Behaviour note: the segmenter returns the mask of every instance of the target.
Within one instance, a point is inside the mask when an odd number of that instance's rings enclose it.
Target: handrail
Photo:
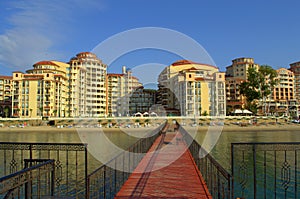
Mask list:
[[[0,178],[0,194],[5,194],[6,192],[6,198],[10,194],[16,189],[20,189],[23,186],[27,184],[32,182],[35,178],[40,178],[43,174],[47,173],[51,174],[51,179],[48,180],[53,181],[47,186],[51,186],[50,190],[50,195],[53,196],[54,192],[54,180],[55,160],[51,159],[49,160],[42,160],[40,161],[42,162],[37,165],[32,166],[28,168],[23,169],[19,171],[4,177]],[[26,189],[25,192],[27,191]]]
[[[127,150],[120,153],[110,160],[88,175],[86,181],[86,198],[113,198],[115,194],[116,194],[127,179],[128,179],[131,169],[135,168],[140,161],[141,156],[137,158],[132,156],[132,154],[126,152],[144,153],[151,147],[153,143],[156,139],[162,132],[167,124],[167,120],[165,123],[153,131],[148,134],[143,138],[140,139],[130,146]],[[122,163],[123,168],[127,167],[128,171],[122,170],[124,171],[117,170],[117,168],[112,168],[106,165],[114,165]]]
[[[229,198],[229,199],[233,198],[233,178],[231,174],[215,159],[196,141],[193,138],[185,129],[179,125],[179,132],[181,132],[187,144],[195,162],[205,181],[209,190],[211,195],[215,198]],[[202,159],[198,156],[201,149],[201,153],[206,154]]]
[[[107,165],[113,161],[117,158],[121,156],[121,154],[122,156],[124,152],[122,152],[116,155],[111,159],[107,162],[105,163],[97,169],[92,172],[88,175],[88,177],[92,175],[98,171],[99,170],[106,165]],[[139,143],[143,138],[142,138],[138,140],[130,146],[128,147],[126,151],[130,151],[131,148]],[[155,130],[149,133],[145,136],[147,138],[154,135],[156,134],[153,132],[157,132]],[[159,131],[162,132],[162,130]],[[158,128],[160,128],[159,126]],[[152,133],[153,135],[151,135]]]
[[[300,163],[299,159],[300,149],[300,142],[255,142],[251,143],[231,143],[231,152],[232,162],[231,164],[232,174],[235,178],[234,183],[235,197],[252,198],[299,198],[300,194],[299,189],[299,173],[300,169],[299,167]]]
[[[82,143],[43,143],[21,142],[0,142],[0,155],[3,160],[3,169],[0,169],[0,176],[6,176],[21,170],[26,166],[26,161],[24,164],[24,159],[55,159],[55,178],[54,182],[55,186],[54,195],[64,196],[81,197],[86,186],[83,182],[85,182],[86,177],[88,173],[87,152],[86,144]],[[29,162],[28,165],[29,167],[37,163],[33,162]]]

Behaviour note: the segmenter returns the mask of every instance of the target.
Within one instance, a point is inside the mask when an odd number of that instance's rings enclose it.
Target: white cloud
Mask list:
[[[101,4],[96,0],[89,0],[85,1],[77,0],[72,0],[32,1],[24,1],[14,0],[16,1],[11,1],[9,10],[10,14],[5,22],[12,28],[10,29],[0,31],[4,33],[0,35],[0,64],[4,66],[12,68],[12,70],[19,70],[23,71],[29,68],[38,61],[44,60],[61,59],[63,55],[57,51],[62,51],[62,49],[58,50],[54,48],[63,42],[64,36],[63,32],[70,21],[75,20],[73,15],[74,11],[93,9],[102,9]]]

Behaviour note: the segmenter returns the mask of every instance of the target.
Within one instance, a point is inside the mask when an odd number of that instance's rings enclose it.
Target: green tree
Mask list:
[[[247,72],[247,81],[240,84],[240,93],[244,95],[246,98],[247,102],[246,107],[256,114],[257,110],[257,101],[262,100],[264,104],[266,99],[270,94],[271,94],[274,87],[277,83],[276,76],[277,78],[277,72],[270,66],[266,65],[262,65],[257,71],[257,69],[253,67],[249,67]]]
[[[208,112],[205,110],[202,114],[202,116],[208,116]]]
[[[57,109],[53,110],[53,114],[56,118],[57,116],[57,110],[55,110]]]
[[[10,111],[8,107],[5,107],[4,110],[4,114],[6,118],[9,116],[9,111]]]

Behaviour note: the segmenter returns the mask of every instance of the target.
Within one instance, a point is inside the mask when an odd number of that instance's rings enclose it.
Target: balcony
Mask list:
[[[14,117],[19,117],[19,114],[18,113],[14,113],[13,116]]]

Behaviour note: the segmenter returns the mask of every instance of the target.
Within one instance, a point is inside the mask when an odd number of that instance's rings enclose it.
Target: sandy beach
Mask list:
[[[52,132],[75,132],[78,130],[82,131],[83,130],[102,130],[105,132],[115,132],[113,131],[119,132],[120,130],[129,131],[133,131],[135,132],[155,129],[155,127],[151,127],[150,129],[149,127],[131,128],[78,128],[71,127],[71,128],[66,127],[64,128],[60,128],[48,126],[30,126],[28,127],[21,128],[17,127],[12,128],[10,127],[4,127],[0,128],[0,132],[18,132],[39,131],[43,132],[48,131],[49,133]],[[300,134],[300,124],[280,124],[282,125],[275,124],[271,124],[273,125],[267,124],[269,125],[251,125],[245,126],[231,125],[217,126],[223,129],[221,130],[224,131],[255,131],[253,132],[262,131],[299,131]],[[200,131],[204,131],[208,130],[209,126],[199,126],[195,127],[183,126],[184,128],[189,129],[189,128],[196,129]]]

